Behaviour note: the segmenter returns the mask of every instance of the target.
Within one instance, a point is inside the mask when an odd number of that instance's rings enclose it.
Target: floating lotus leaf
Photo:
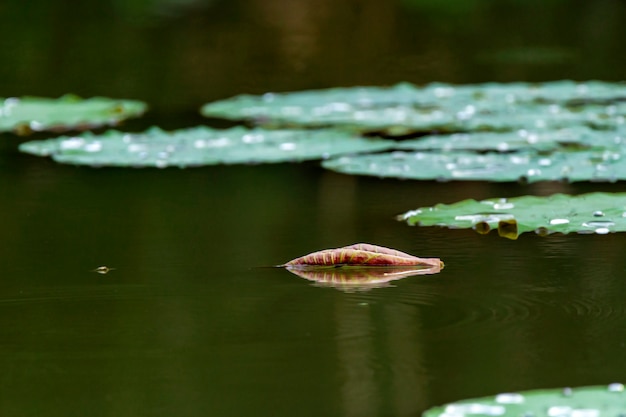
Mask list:
[[[502,153],[496,152],[482,153],[458,151],[444,152],[415,152],[397,151],[379,154],[367,154],[351,156],[344,156],[324,161],[323,166],[328,169],[347,174],[422,180],[476,180],[501,182],[520,181],[527,182],[567,180],[571,182],[584,181],[614,181],[626,179],[626,148],[615,147],[602,149],[565,150],[546,154],[532,150],[528,150],[511,153]]]
[[[371,244],[359,243],[340,248],[323,250],[306,255],[292,260],[280,266],[296,269],[301,268],[339,266],[343,265],[354,266],[414,266],[443,267],[443,263],[437,258],[421,258],[396,250]]]
[[[53,130],[51,131],[82,130],[107,125],[114,125],[127,118],[139,116],[145,112],[147,106],[143,102],[128,100],[120,100],[105,98],[97,98],[83,99],[68,95],[57,99],[30,97],[0,99],[2,104],[0,108],[0,131],[15,131],[20,134],[26,134],[36,131]]]
[[[543,153],[565,149],[606,148],[621,146],[626,143],[626,126],[617,130],[597,130],[584,126],[573,126],[573,127],[550,130],[532,130],[522,129],[506,132],[470,132],[445,135],[428,135],[416,139],[406,140],[398,143],[397,149],[408,150],[433,150],[444,151],[459,150],[508,152],[528,149],[532,149]]]
[[[464,400],[432,408],[423,413],[422,417],[518,417],[522,416],[551,417],[588,417],[621,416],[626,410],[626,395],[624,391],[624,385],[620,383],[614,383],[607,386],[597,386],[523,391],[516,393],[503,393],[495,396]]]
[[[439,273],[442,269],[438,266],[370,266],[366,267],[352,266],[338,266],[336,267],[328,266],[326,267],[313,267],[285,268],[290,272],[300,277],[314,282],[320,286],[327,286],[337,288],[346,291],[363,291],[387,286],[389,282],[417,275],[426,275]]]
[[[441,131],[447,132],[470,131],[505,131],[534,128],[541,129],[552,129],[584,124],[596,128],[613,128],[625,124],[626,108],[626,84],[592,81],[581,84],[567,80],[537,84],[522,83],[500,84],[495,83],[468,85],[431,84],[420,88],[405,82],[389,88],[373,87],[342,88],[286,93],[268,93],[261,96],[242,95],[204,105],[201,110],[202,114],[209,117],[219,117],[238,120],[251,120],[261,124],[306,126],[310,127],[331,126],[346,126],[366,132],[381,131],[391,135],[403,135],[416,132]]]
[[[392,146],[388,141],[358,137],[345,132],[333,130],[283,130],[275,131],[238,127],[225,130],[211,129],[203,126],[189,129],[167,132],[157,128],[153,128],[143,133],[133,134],[112,130],[98,136],[88,132],[79,136],[58,138],[41,141],[24,142],[19,149],[24,152],[40,156],[50,156],[57,162],[80,165],[101,166],[158,167],[182,167],[221,164],[250,163],[265,163],[317,159],[355,152],[384,150]]]
[[[575,196],[557,194],[547,197],[526,196],[507,199],[498,198],[480,201],[466,200],[450,204],[439,204],[433,207],[426,207],[408,212],[398,217],[410,225],[431,226],[442,226],[452,228],[472,228],[483,235],[494,229],[503,237],[515,239],[524,232],[534,231],[541,235],[557,232],[566,234],[574,232],[603,234],[626,231],[626,193],[591,193]]]

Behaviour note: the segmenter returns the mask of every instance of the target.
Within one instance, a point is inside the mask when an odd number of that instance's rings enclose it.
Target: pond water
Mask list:
[[[4,416],[202,416],[413,416],[446,401],[524,389],[623,382],[626,371],[626,234],[525,236],[513,241],[465,230],[410,227],[393,219],[398,213],[439,202],[561,192],[626,191],[626,185],[539,183],[534,185],[383,180],[342,175],[323,170],[317,163],[231,166],[158,170],[95,169],[66,166],[17,152],[17,145],[26,139],[5,133],[0,144],[0,269],[0,414]],[[60,95],[67,92],[144,99],[152,105],[154,112],[123,127],[137,131],[153,124],[172,129],[208,122],[195,113],[202,102],[237,94],[404,81],[466,82],[596,78],[614,80],[624,76],[623,45],[626,8],[623,2],[511,2],[451,2],[448,9],[432,2],[371,0],[360,2],[301,1],[113,2],[32,1],[32,8],[14,0],[2,4],[2,95]],[[354,292],[319,286],[273,266],[313,251],[359,242],[375,243],[425,257],[441,257],[447,265],[440,274],[411,277],[382,288]],[[102,265],[115,269],[104,275],[92,271]]]

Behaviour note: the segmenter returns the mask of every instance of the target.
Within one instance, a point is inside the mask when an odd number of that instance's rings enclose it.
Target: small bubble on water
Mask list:
[[[280,149],[284,151],[292,151],[296,149],[296,145],[295,143],[287,142],[285,143],[281,143],[279,146]]]
[[[595,211],[591,214],[595,217],[603,217],[605,214],[601,211]]]
[[[572,388],[568,387],[564,387],[566,388],[563,388],[563,393],[562,391],[563,396],[569,397],[572,396],[573,390],[572,392]]]
[[[624,385],[621,383],[612,383],[608,385],[608,391],[613,392],[623,392],[624,390]]]
[[[549,223],[551,224],[549,225],[555,225],[568,224],[571,222],[567,219],[555,218],[557,219],[551,219]]]

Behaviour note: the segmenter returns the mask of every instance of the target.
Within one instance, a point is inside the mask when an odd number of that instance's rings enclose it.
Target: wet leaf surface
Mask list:
[[[134,167],[184,167],[221,164],[287,162],[327,158],[337,155],[368,151],[377,151],[389,149],[392,145],[389,141],[359,137],[347,132],[335,130],[274,130],[250,129],[239,127],[225,130],[197,127],[169,132],[156,128],[137,134],[111,130],[102,135],[95,135],[88,132],[79,136],[65,137],[39,141],[26,142],[20,146],[20,151],[40,156],[50,156],[57,162],[80,165]]]
[[[509,417],[532,416],[587,417],[622,416],[626,410],[626,395],[624,391],[624,385],[620,383],[614,383],[607,386],[595,386],[575,388],[567,388],[534,390],[511,393],[503,393],[495,396],[464,400],[432,408],[423,413],[423,417],[463,417],[467,416],[478,417],[496,416]]]
[[[242,95],[204,105],[201,110],[203,115],[238,120],[250,120],[260,124],[269,124],[273,126],[305,126],[309,127],[332,126],[348,127],[364,132],[383,132],[390,135],[404,135],[419,132],[509,131],[519,129],[552,129],[583,125],[595,128],[614,128],[623,124],[626,113],[626,84],[591,81],[583,83],[568,81],[557,81],[537,84],[521,83],[500,84],[494,83],[468,85],[432,84],[422,87],[404,83],[391,87],[361,87],[328,89],[276,94],[268,93],[261,96]]]
[[[447,181],[452,180],[477,180],[499,182],[508,182],[567,181],[571,182],[584,181],[614,181],[626,179],[626,148],[611,147],[576,150],[562,150],[558,152],[544,153],[532,150],[525,150],[511,153],[493,152],[482,153],[467,151],[423,152],[397,151],[378,154],[367,154],[334,158],[323,162],[323,167],[335,171],[347,174],[406,179]]]
[[[96,127],[116,124],[123,120],[142,115],[146,109],[146,104],[140,101],[128,100],[120,100],[100,97],[84,99],[68,95],[57,99],[34,97],[12,98],[1,99],[0,116],[0,131],[14,131],[19,134],[26,134],[39,131],[52,131],[83,130]]]
[[[604,234],[626,231],[626,193],[591,193],[574,196],[558,194],[547,197],[526,196],[507,199],[497,198],[482,201],[466,200],[451,204],[439,204],[433,207],[426,207],[407,212],[399,217],[410,225],[431,226],[442,226],[452,228],[472,228],[482,235],[496,229],[500,236],[515,240],[520,234],[533,231],[541,235],[553,233],[587,233]]]
[[[531,149],[545,153],[554,151],[599,148],[608,148],[619,147],[626,143],[626,128],[607,130],[597,130],[584,126],[572,126],[572,127],[549,130],[536,130],[520,129],[508,132],[474,132],[445,135],[430,135],[410,140],[405,140],[398,143],[397,148],[402,150],[467,151],[490,151],[507,152]]]

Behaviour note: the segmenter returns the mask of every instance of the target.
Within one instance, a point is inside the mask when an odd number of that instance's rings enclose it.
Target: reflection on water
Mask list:
[[[413,276],[437,274],[442,270],[439,266],[432,267],[418,266],[363,267],[355,266],[321,267],[311,266],[297,266],[285,268],[290,272],[298,276],[314,282],[318,286],[325,286],[337,288],[347,292],[354,291],[366,291],[375,288],[381,288],[389,286],[390,282]]]

